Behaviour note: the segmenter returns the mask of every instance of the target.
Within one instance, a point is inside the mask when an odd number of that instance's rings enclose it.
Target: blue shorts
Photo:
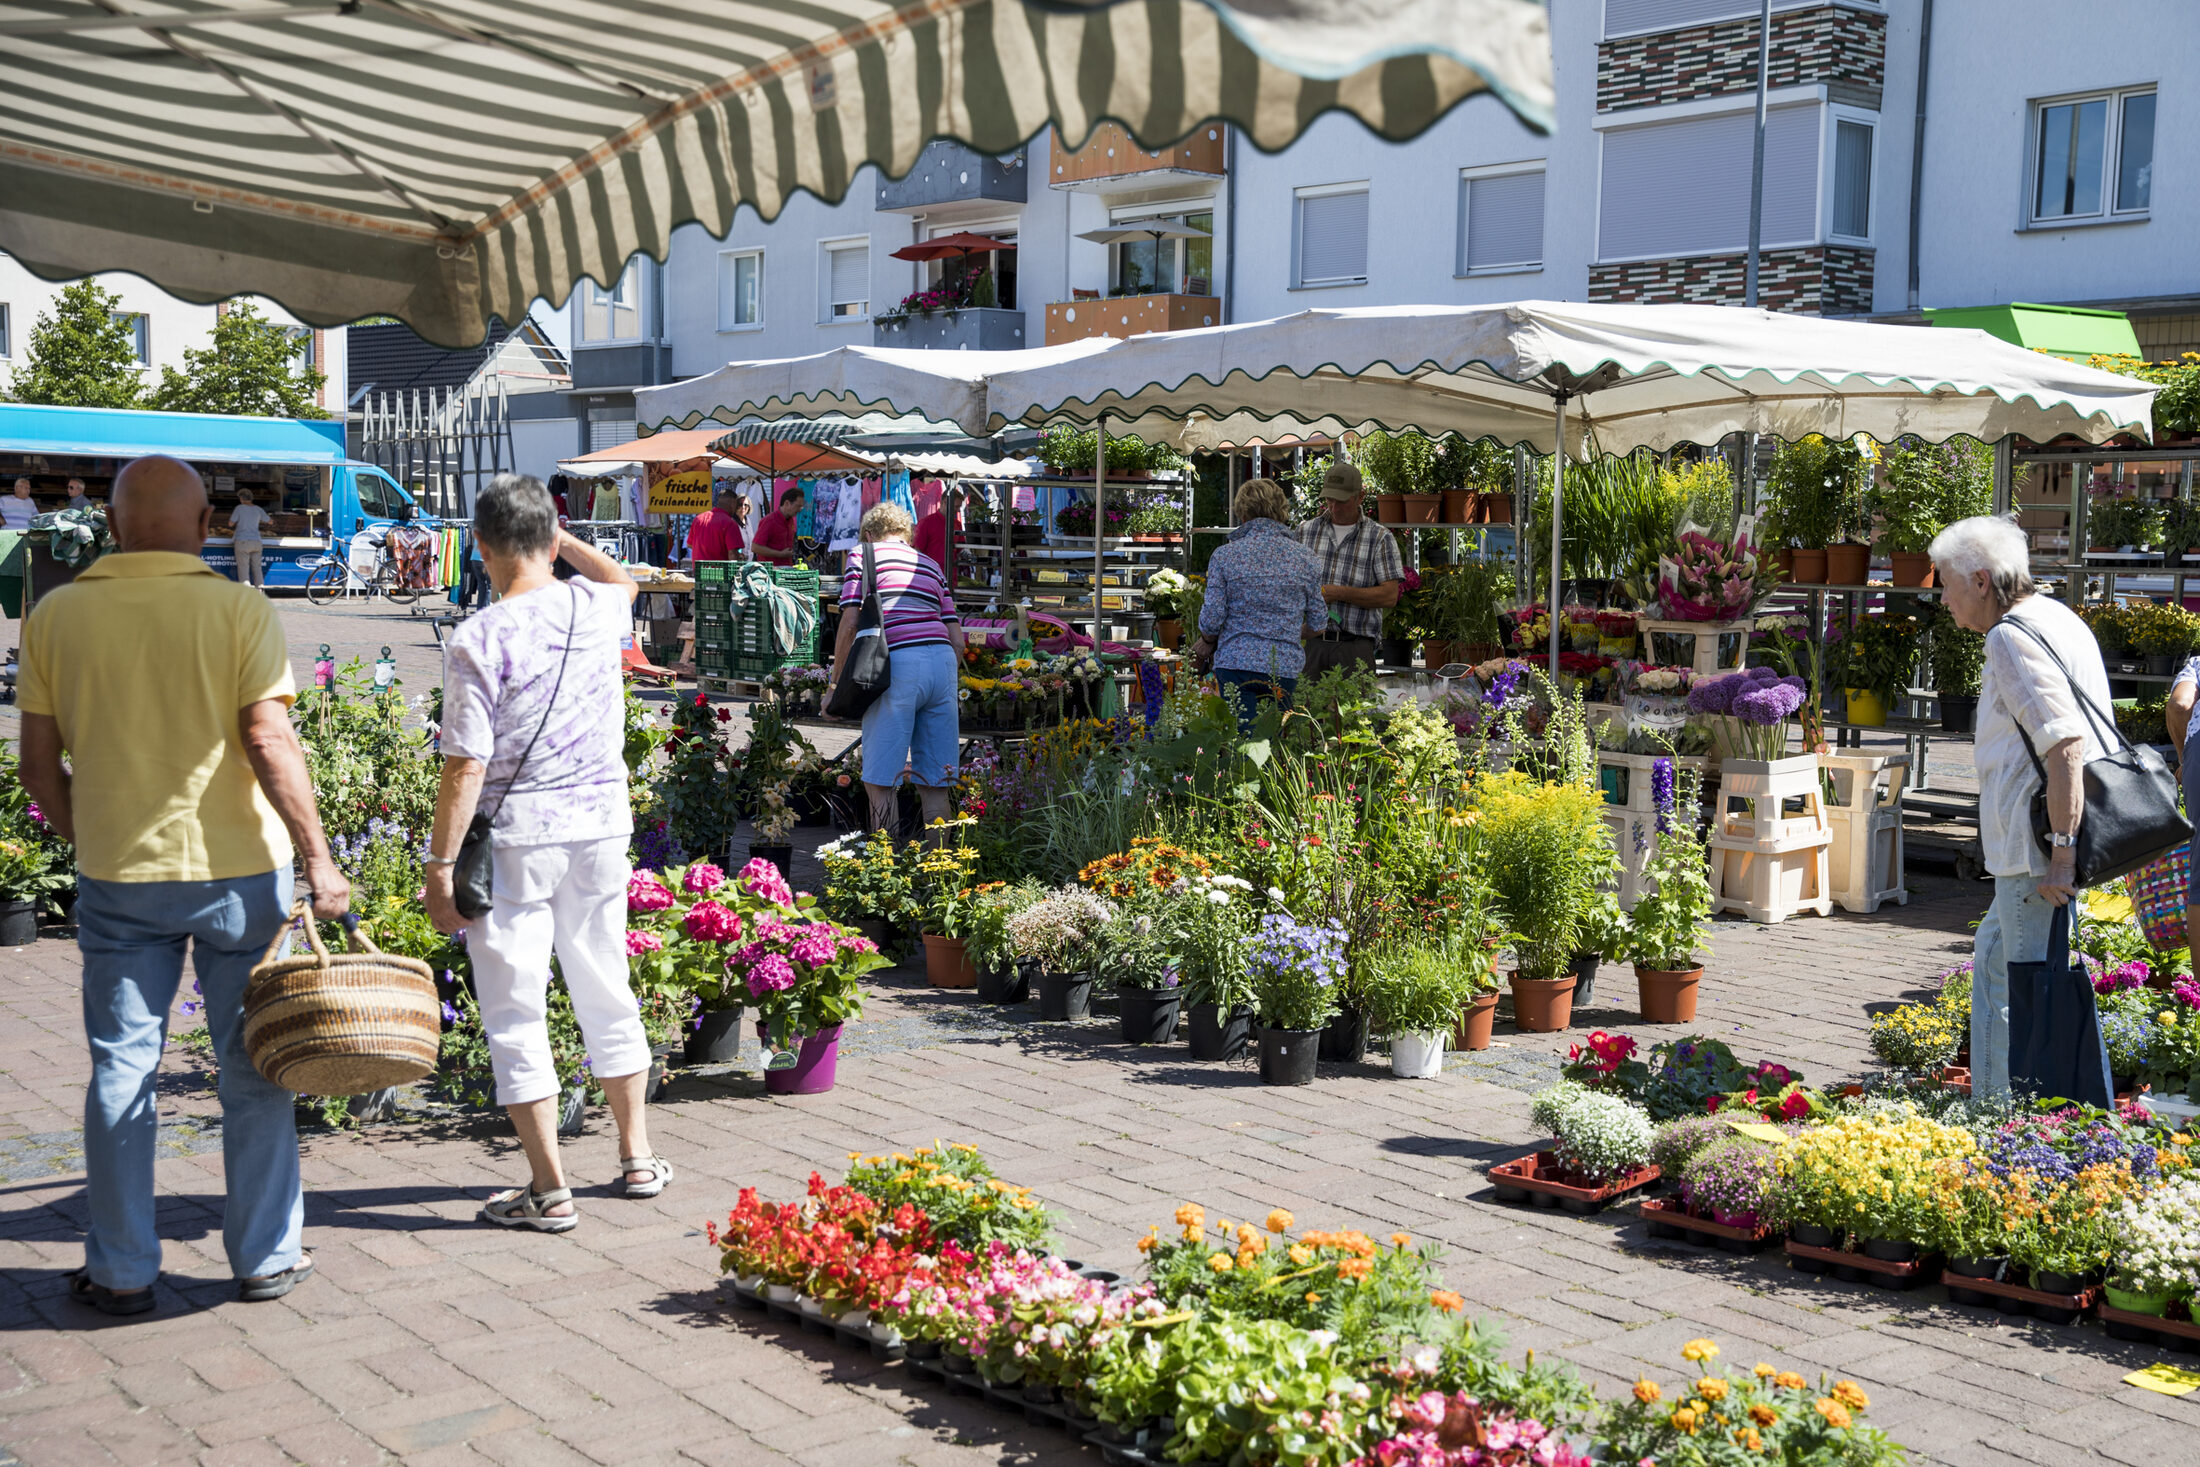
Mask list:
[[[862,722],[862,781],[867,784],[888,787],[899,784],[906,763],[917,786],[954,785],[959,769],[958,663],[953,648],[942,643],[892,650],[889,689],[865,711]]]

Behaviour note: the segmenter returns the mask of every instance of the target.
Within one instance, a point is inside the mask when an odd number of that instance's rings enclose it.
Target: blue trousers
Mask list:
[[[294,880],[288,869],[253,876],[206,882],[115,883],[80,877],[76,913],[83,964],[83,1013],[93,1072],[85,1103],[85,1148],[89,1213],[85,1258],[91,1281],[122,1292],[150,1286],[160,1271],[161,1245],[155,1226],[156,1075],[189,941],[218,1065],[225,1179],[224,1246],[234,1277],[256,1277],[281,1272],[300,1262],[303,1209],[293,1095],[260,1076],[244,1047],[242,1000],[250,970],[288,918]]]
[[[1241,733],[1251,731],[1258,705],[1262,700],[1273,701],[1286,710],[1290,707],[1297,681],[1296,677],[1273,677],[1270,673],[1219,668],[1215,675],[1221,695],[1232,707],[1238,719]]]

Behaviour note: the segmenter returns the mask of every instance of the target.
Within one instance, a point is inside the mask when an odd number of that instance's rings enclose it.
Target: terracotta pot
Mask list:
[[[1929,587],[1935,584],[1934,567],[1929,555],[1923,552],[1892,552],[1890,556],[1892,583],[1901,587]]]
[[[1442,521],[1449,524],[1475,524],[1478,510],[1476,492],[1469,490],[1445,490],[1442,495]]]
[[[1696,1015],[1698,987],[1703,971],[1701,967],[1688,970],[1662,970],[1647,968],[1638,963],[1634,968],[1638,983],[1639,1006],[1643,1022],[1650,1024],[1683,1024],[1693,1022]]]
[[[1516,1027],[1523,1032],[1556,1032],[1570,1028],[1573,996],[1578,980],[1571,972],[1562,978],[1548,979],[1525,978],[1516,971],[1509,976],[1514,1003]]]
[[[1445,665],[1451,660],[1452,644],[1445,641],[1428,640],[1422,643],[1422,664],[1425,669],[1433,671]]]
[[[1378,494],[1376,498],[1378,522],[1386,524],[1406,524],[1405,496],[1397,494]]]
[[[1170,618],[1157,618],[1155,625],[1155,640],[1157,645],[1167,650],[1175,650],[1179,644],[1182,634],[1182,624],[1180,619]]]
[[[1783,547],[1776,550],[1774,556],[1780,572],[1780,578],[1785,581],[1794,581],[1795,551],[1793,547]]]
[[[1491,991],[1469,1001],[1463,1008],[1453,1035],[1453,1048],[1463,1051],[1488,1049],[1492,1041],[1495,1012],[1499,997],[1497,992]]]
[[[1443,501],[1442,494],[1408,494],[1403,496],[1405,522],[1413,524],[1433,524],[1439,522]]]
[[[1791,559],[1786,565],[1790,578],[1798,584],[1823,584],[1827,578],[1827,552],[1824,547],[1812,548],[1797,548],[1793,550]]]
[[[1485,522],[1491,524],[1511,524],[1514,518],[1514,506],[1510,494],[1484,494],[1481,504]]]
[[[974,989],[977,985],[977,976],[974,964],[969,960],[962,940],[927,933],[922,935],[925,952],[927,981],[931,987],[946,989]]]
[[[1869,568],[1870,551],[1868,545],[1848,544],[1837,544],[1826,547],[1827,583],[1838,585],[1863,585]]]

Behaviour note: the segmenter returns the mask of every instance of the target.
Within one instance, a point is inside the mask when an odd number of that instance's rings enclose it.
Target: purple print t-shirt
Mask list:
[[[632,605],[622,589],[574,579],[499,602],[461,624],[447,639],[441,753],[480,761],[488,767],[478,807],[492,813],[495,845],[506,847],[629,836],[632,828],[623,751],[624,722],[620,656]],[[571,650],[560,681],[560,659],[570,634]],[[557,696],[545,722],[553,687]]]

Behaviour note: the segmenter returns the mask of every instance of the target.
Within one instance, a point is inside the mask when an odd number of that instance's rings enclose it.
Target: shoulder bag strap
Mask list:
[[[2063,675],[2075,699],[2096,732],[2102,735],[2104,744],[2112,742],[2118,749],[2127,750],[2130,746],[2111,716],[2105,717],[2074,677],[2057,652],[2037,630],[2011,614],[2005,614],[2002,620],[2023,632],[2042,648]],[[2012,718],[2020,733],[2024,734],[2021,723]],[[2030,742],[2027,734],[2026,741],[2029,750]]]
[[[518,763],[500,795],[497,810],[488,818],[491,825],[522,776],[527,761],[546,724],[562,686],[562,677],[569,659],[572,643],[577,632],[579,605],[577,588],[568,586],[572,604],[569,627],[552,691],[536,728]]]

